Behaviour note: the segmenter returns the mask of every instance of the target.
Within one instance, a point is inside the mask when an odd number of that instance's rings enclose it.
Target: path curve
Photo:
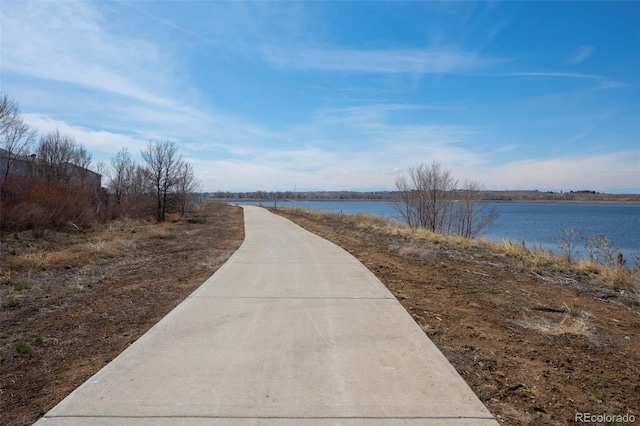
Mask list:
[[[39,420],[36,425],[208,425],[212,424],[239,425],[497,425],[492,416],[450,364],[383,284],[367,269],[345,250],[264,209],[248,206],[244,208],[246,240],[233,256],[196,291],[126,350]]]

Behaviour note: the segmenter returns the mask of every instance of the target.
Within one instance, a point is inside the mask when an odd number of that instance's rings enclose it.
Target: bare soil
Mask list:
[[[625,304],[612,297],[602,298],[602,294],[611,295],[610,291],[602,291],[580,282],[581,277],[568,277],[549,272],[545,274],[526,272],[512,259],[477,248],[452,249],[444,244],[418,244],[400,236],[381,235],[357,226],[340,215],[312,215],[299,211],[278,209],[279,213],[307,229],[345,248],[371,270],[392,292],[449,360],[502,425],[573,425],[576,413],[633,415],[640,424],[640,312],[636,303]]]
[[[213,274],[241,244],[244,238],[242,208],[216,203],[200,206],[198,212],[175,222],[159,224],[141,221],[121,220],[89,230],[76,229],[68,232],[47,231],[43,236],[26,232],[4,236],[0,245],[0,425],[30,425],[130,345]]]

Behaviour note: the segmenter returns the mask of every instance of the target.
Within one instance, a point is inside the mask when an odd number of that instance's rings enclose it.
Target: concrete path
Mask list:
[[[392,295],[376,277],[346,251],[278,216],[256,207],[245,207],[246,239],[237,252],[194,293],[115,359],[40,419],[36,425],[300,425],[498,425],[491,415],[449,363]]]

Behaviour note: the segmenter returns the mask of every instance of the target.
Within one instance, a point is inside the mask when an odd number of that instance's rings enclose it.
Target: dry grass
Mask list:
[[[566,267],[566,262],[563,258],[548,251],[537,249],[532,249],[527,247],[523,244],[519,244],[509,240],[488,243],[495,252],[507,257],[515,259],[519,262],[522,270],[528,270],[535,273],[540,273],[549,270],[556,272],[562,272]]]
[[[97,260],[115,258],[135,249],[137,243],[143,239],[162,240],[173,239],[177,237],[176,225],[168,222],[161,223],[147,222],[142,220],[122,219],[92,230],[93,236],[64,248],[53,251],[49,249],[45,243],[39,244],[28,244],[15,255],[10,257],[6,261],[6,266],[11,269],[26,270],[35,269],[39,270],[56,269],[80,266]],[[0,283],[3,278],[0,274]]]
[[[152,232],[145,232],[123,233],[117,231],[117,227],[123,228],[122,223],[112,223],[101,229],[96,229],[94,235],[87,240],[83,239],[64,248],[52,251],[44,243],[40,244],[28,243],[18,252],[6,259],[6,266],[11,269],[22,270],[29,270],[34,269],[41,270],[67,268],[87,264],[99,259],[108,259],[120,256],[128,251],[135,249],[136,241]],[[138,227],[143,230],[151,229],[151,225],[141,225],[138,221]],[[136,229],[132,223],[126,225]]]
[[[335,217],[339,217],[341,221],[348,225],[355,226],[357,229],[381,235],[402,237],[406,240],[410,240],[414,242],[428,242],[446,248],[462,248],[460,249],[487,247],[491,243],[482,239],[470,239],[454,235],[447,235],[433,232],[426,229],[410,227],[393,221],[364,214],[360,214],[352,215],[300,208],[291,208],[290,210],[318,219],[330,219]]]
[[[587,277],[591,286],[631,292],[633,300],[640,300],[640,268],[631,269],[622,267],[604,265],[592,261],[572,259],[569,261],[564,257],[542,249],[534,248],[507,240],[495,242],[482,239],[470,239],[454,235],[446,235],[404,225],[389,220],[362,214],[352,215],[299,208],[290,208],[291,211],[319,220],[334,220],[338,219],[346,225],[353,226],[360,230],[384,236],[400,237],[410,245],[402,244],[402,252],[408,256],[428,258],[434,250],[482,251],[516,260],[516,267],[522,271],[538,274],[563,274]]]
[[[131,243],[120,238],[112,238],[110,239],[101,239],[71,246],[67,249],[53,252],[43,251],[36,251],[22,254],[13,257],[7,261],[9,267],[17,269],[52,269],[67,267],[72,267],[88,263],[93,259],[98,258],[110,258],[118,256],[125,252]]]
[[[602,265],[596,262],[590,261],[579,261],[575,266],[579,273],[583,275],[598,274],[600,273],[603,267]]]
[[[530,317],[526,316],[521,320],[513,321],[517,324],[528,329],[534,330],[545,335],[558,336],[568,334],[566,335],[582,336],[591,340],[595,336],[593,327],[590,325],[589,320],[590,315],[587,313],[583,313],[577,316],[567,313],[558,321],[553,320],[543,317]]]
[[[616,290],[621,290],[630,291],[640,296],[640,270],[636,269],[632,270],[616,266],[602,266],[599,274],[601,276],[604,283]]]
[[[589,277],[590,284],[594,286],[603,286],[615,290],[621,290],[630,291],[640,296],[640,272],[639,268],[631,269],[619,266],[604,265],[590,260],[571,259],[569,262],[565,257],[557,255],[549,251],[538,249],[531,249],[511,241],[503,241],[489,244],[507,257],[518,259],[521,263],[523,270],[538,273],[561,273]]]
[[[155,224],[146,229],[148,233],[149,238],[156,239],[171,239],[176,237],[176,233],[175,226],[170,223],[165,222],[161,223]]]
[[[0,269],[0,285],[6,285],[11,283],[11,271],[9,270]]]
[[[166,213],[165,218],[166,222],[176,222],[180,221],[181,217],[179,213]]]

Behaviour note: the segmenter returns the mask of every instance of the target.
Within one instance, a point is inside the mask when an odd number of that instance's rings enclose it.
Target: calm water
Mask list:
[[[640,205],[606,204],[486,203],[486,208],[495,207],[500,215],[492,229],[482,236],[490,240],[511,240],[517,242],[524,242],[528,246],[533,246],[558,252],[556,240],[562,236],[560,230],[574,227],[586,237],[596,234],[603,234],[613,241],[613,245],[624,255],[631,266],[631,252],[640,252]],[[390,202],[363,202],[359,201],[321,202],[280,202],[278,206],[293,207],[303,207],[316,210],[324,210],[349,214],[362,213],[394,220],[401,221]],[[588,255],[581,242],[577,247],[577,256],[584,256]],[[273,206],[273,202],[263,204]]]

